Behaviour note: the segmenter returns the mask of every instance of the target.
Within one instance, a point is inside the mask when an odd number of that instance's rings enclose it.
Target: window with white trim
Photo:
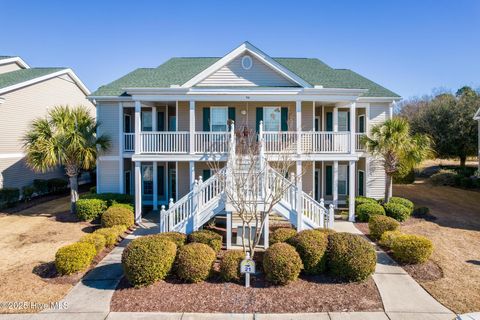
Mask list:
[[[348,124],[348,112],[346,111],[339,111],[338,114],[338,131],[341,132],[349,131]]]
[[[263,116],[264,130],[267,131],[281,131],[281,108],[279,107],[264,107],[263,110]]]
[[[142,131],[152,131],[153,127],[152,122],[152,112],[150,111],[142,111],[141,114],[141,121]]]
[[[339,165],[338,168],[338,194],[341,195],[347,195],[347,191],[348,185],[347,187],[348,173],[348,166],[346,165]]]
[[[229,130],[227,130],[228,112],[228,108],[226,107],[211,107],[210,112],[210,121],[211,131],[214,132],[225,132]]]

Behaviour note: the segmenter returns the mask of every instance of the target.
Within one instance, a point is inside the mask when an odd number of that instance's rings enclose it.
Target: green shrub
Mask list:
[[[438,172],[432,175],[428,180],[431,184],[439,186],[454,186],[455,184],[455,178],[457,175],[456,171],[442,169]]]
[[[316,228],[318,229],[313,229],[319,232],[321,232],[328,236],[332,234],[336,233],[336,231],[332,229],[324,228]]]
[[[460,186],[464,188],[471,189],[469,188],[474,188],[475,184],[474,180],[469,177],[462,177],[460,181]]]
[[[402,174],[397,174],[393,176],[393,183],[396,184],[410,184],[414,183],[415,179],[415,173],[414,169],[411,169],[408,173],[401,175]]]
[[[206,280],[209,276],[214,262],[216,258],[216,253],[209,245],[202,243],[191,243],[178,248],[177,257],[175,265],[175,269],[178,277],[185,281],[195,283]]]
[[[300,256],[304,266],[304,270],[306,274],[318,274],[324,272],[326,267],[326,252],[328,244],[328,233],[317,230],[305,230],[300,232],[288,242],[295,247]]]
[[[188,242],[193,243],[201,243],[205,244],[209,246],[216,252],[220,251],[222,244],[223,239],[222,236],[212,231],[208,230],[199,230],[201,231],[196,231],[188,235]]]
[[[187,238],[186,234],[178,232],[166,232],[164,233],[160,233],[155,235],[156,237],[169,240],[173,242],[178,246],[176,247],[180,247],[184,245],[185,245],[186,240]]]
[[[370,217],[368,225],[369,225],[369,232],[372,239],[376,240],[380,239],[380,238],[385,231],[393,231],[397,229],[400,225],[399,222],[394,219],[390,217],[378,215]]]
[[[101,219],[101,223],[102,227],[111,227],[115,225],[123,225],[129,228],[134,225],[134,216],[133,211],[123,207],[110,207],[102,214]]]
[[[346,233],[336,233],[329,236],[328,254],[327,263],[329,271],[334,275],[348,281],[363,281],[375,271],[376,261],[376,255],[374,247],[366,240],[362,236]]]
[[[378,204],[378,201],[376,199],[364,196],[358,196],[356,197],[355,198],[355,206],[357,207],[362,204],[367,203],[374,203]],[[347,201],[348,203],[348,200]]]
[[[36,191],[34,187],[32,186],[24,186],[22,189],[22,194],[24,201],[30,201],[33,195]]]
[[[272,245],[276,243],[285,242],[294,237],[297,233],[296,229],[290,228],[278,228],[269,234],[269,244]]]
[[[263,264],[263,268],[267,279],[274,284],[284,285],[297,279],[303,267],[302,260],[294,247],[286,243],[280,242],[274,244],[267,249],[264,255]]]
[[[427,207],[417,207],[419,208],[415,208],[413,214],[420,217],[429,215],[430,211],[431,210]]]
[[[124,203],[120,203],[114,202],[110,207],[110,208],[115,207],[113,208],[119,207],[124,208],[130,210],[133,214],[134,212],[134,206],[132,204]]]
[[[380,245],[389,249],[391,249],[394,239],[399,236],[403,235],[403,233],[402,232],[398,230],[393,230],[395,231],[385,231],[381,236],[379,242]]]
[[[410,209],[410,212],[413,212],[414,208],[414,203],[411,201],[405,198],[397,197],[391,197],[389,201],[389,203],[395,203],[400,204]]]
[[[49,193],[59,193],[64,191],[67,189],[68,183],[66,180],[59,178],[53,178],[47,180],[47,185]]]
[[[96,254],[96,250],[94,245],[90,243],[78,242],[73,244],[62,247],[57,250],[55,257],[55,264],[57,272],[62,275],[66,275],[74,273],[80,271],[85,270],[92,262]]]
[[[49,192],[48,187],[48,181],[43,179],[34,179],[33,181],[33,185],[36,191],[40,194],[46,194]]]
[[[2,188],[4,189],[0,189],[0,209],[2,208],[6,208],[13,207],[18,203],[20,195],[20,190],[17,188]]]
[[[126,277],[131,284],[135,287],[147,286],[159,280],[163,280],[172,269],[175,259],[177,247],[173,242],[152,236],[145,236],[134,239],[125,249],[122,255],[122,263]]]
[[[97,192],[97,188],[98,187],[94,186],[90,188],[89,191],[91,194],[96,194]]]
[[[88,234],[81,237],[79,241],[79,242],[84,243],[89,243],[94,245],[96,250],[97,254],[104,249],[106,245],[106,241],[105,236],[102,235],[97,233],[91,233],[93,234]]]
[[[98,199],[106,201],[108,207],[112,206],[115,203],[125,203],[130,204],[134,202],[134,199],[132,195],[126,194],[111,193],[107,193],[95,194],[90,193],[79,196],[82,199]]]
[[[401,204],[392,202],[388,202],[390,203],[384,204],[384,206],[387,216],[391,217],[398,221],[402,222],[408,219],[409,218],[411,214],[411,210]]]
[[[245,253],[240,250],[227,250],[224,255],[221,261],[220,266],[220,275],[223,281],[228,281],[236,282],[240,281],[241,274],[240,273],[240,265],[241,261],[245,258]]]
[[[405,234],[394,238],[392,244],[393,255],[397,261],[404,263],[412,264],[423,263],[427,261],[431,255],[433,251],[433,245],[431,241],[427,238],[422,236],[416,235],[409,235]]]
[[[362,222],[367,222],[371,216],[378,215],[385,215],[385,210],[380,204],[371,202],[367,202],[367,203],[360,204],[360,205],[356,207],[356,213],[359,221]]]
[[[116,244],[119,237],[124,231],[125,230],[121,231],[124,227],[125,226],[118,227],[120,226],[113,226],[115,227],[105,228],[101,228],[94,231],[94,234],[99,234],[105,237],[106,242],[106,246],[112,246]]]
[[[76,211],[77,216],[80,220],[85,221],[93,220],[102,215],[107,208],[105,201],[98,199],[79,199],[76,204],[77,208],[77,213]]]

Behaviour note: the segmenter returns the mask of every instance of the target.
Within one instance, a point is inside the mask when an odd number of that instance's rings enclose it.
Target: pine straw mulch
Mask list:
[[[174,277],[170,277],[165,281],[161,281],[147,287],[134,289],[124,277],[114,293],[111,304],[111,310],[117,312],[200,312],[237,313],[288,313],[311,312],[344,311],[383,311],[383,305],[375,284],[372,278],[360,283],[340,283],[325,275],[317,276],[304,276],[286,286],[276,286],[268,284],[262,274],[251,279],[251,288],[245,288],[243,283],[221,283],[216,275],[210,280],[202,283],[194,284],[184,283]]]

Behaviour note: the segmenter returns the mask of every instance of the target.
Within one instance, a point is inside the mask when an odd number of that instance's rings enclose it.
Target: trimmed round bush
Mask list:
[[[325,271],[326,267],[326,252],[328,244],[328,234],[318,230],[305,230],[300,232],[288,242],[293,245],[300,256],[304,266],[304,270],[306,274],[319,274]]]
[[[370,217],[368,225],[369,227],[369,233],[372,238],[372,239],[376,240],[380,239],[380,238],[385,231],[393,231],[397,229],[400,225],[399,222],[392,218],[387,216],[380,215],[376,215]]]
[[[356,207],[356,213],[359,221],[362,222],[367,222],[371,216],[378,215],[385,215],[385,210],[380,204],[372,202],[366,202]]]
[[[323,233],[328,236],[331,234],[333,234],[337,232],[333,229],[323,228],[316,228],[318,229],[313,229],[319,232]]]
[[[378,203],[376,199],[364,196],[358,196],[356,197],[355,198],[355,205],[356,207],[362,204],[367,203]]]
[[[98,199],[103,200],[107,202],[107,206],[109,207],[116,203],[124,203],[131,204],[135,201],[133,196],[128,194],[110,193],[103,193],[99,194],[87,193],[89,194],[84,194],[80,196],[80,199]]]
[[[391,197],[389,201],[389,203],[397,203],[402,205],[410,209],[410,212],[413,212],[414,208],[414,203],[411,201],[405,198],[397,197]]]
[[[86,243],[94,244],[96,251],[97,254],[105,248],[106,244],[106,240],[104,236],[100,234],[97,234],[93,233],[91,234],[87,234],[81,237],[79,241],[79,242]]]
[[[241,261],[245,258],[245,252],[238,250],[229,250],[225,252],[225,253],[221,261],[220,266],[220,275],[223,281],[239,282],[241,277],[240,270],[240,265]]]
[[[199,230],[201,231],[196,231],[188,235],[188,242],[191,243],[201,243],[205,244],[209,246],[216,252],[220,251],[222,244],[223,239],[222,236],[212,231],[208,230]]]
[[[183,246],[185,243],[187,238],[186,234],[178,232],[167,232],[163,233],[160,233],[155,235],[157,238],[166,239],[173,242],[179,247]]]
[[[398,230],[393,230],[395,231],[385,231],[380,238],[379,243],[380,245],[389,249],[391,249],[393,242],[394,239],[399,236],[405,234]]]
[[[267,279],[274,284],[284,285],[297,279],[303,267],[303,264],[301,259],[294,247],[286,243],[280,242],[274,244],[267,249],[264,255],[263,264],[263,268]]]
[[[175,266],[177,276],[181,279],[188,282],[195,283],[201,282],[207,279],[211,272],[212,266],[216,258],[216,253],[209,245],[202,243],[190,243],[179,248],[177,254]]]
[[[79,199],[76,203],[76,214],[79,219],[83,221],[88,221],[93,220],[102,215],[107,208],[107,204],[104,200],[96,199]]]
[[[164,239],[160,239],[153,236],[145,236],[133,240],[125,249],[122,255],[122,263],[126,277],[131,284],[135,287],[147,286],[159,280],[163,280],[172,269],[175,259],[177,247],[174,242]]]
[[[114,202],[110,207],[110,208],[114,207],[113,208],[119,207],[124,208],[129,210],[133,213],[135,210],[134,211],[134,206],[132,204],[126,203],[120,203]]]
[[[428,180],[431,184],[439,186],[454,186],[455,184],[455,179],[457,175],[456,171],[443,169],[438,172],[432,175]]]
[[[387,216],[391,217],[396,220],[402,222],[406,220],[410,217],[411,213],[410,209],[402,205],[403,204],[389,202],[389,203],[384,204],[384,206]]]
[[[376,261],[376,256],[374,248],[368,241],[361,236],[347,233],[336,233],[329,236],[328,253],[327,263],[328,269],[333,275],[338,277],[347,281],[361,281],[366,279],[375,271]]]
[[[276,229],[270,233],[269,238],[269,244],[272,245],[276,243],[285,242],[287,242],[297,234],[296,230],[292,228],[278,228]]]
[[[121,230],[122,229],[117,226],[113,226],[115,227],[105,228],[101,228],[94,231],[94,234],[98,234],[103,235],[106,241],[106,246],[112,246],[116,244],[119,237],[125,230],[121,231]]]
[[[431,241],[427,238],[423,236],[415,235],[409,235],[405,234],[394,238],[392,244],[393,255],[396,260],[400,262],[410,264],[414,264],[423,263],[427,261],[431,255],[433,251],[433,245]]]
[[[73,244],[62,247],[57,250],[55,257],[55,264],[57,272],[62,275],[68,275],[77,272],[85,270],[92,262],[96,254],[96,250],[94,245],[90,243],[82,242],[78,242]]]
[[[112,227],[116,225],[123,225],[128,228],[134,225],[134,215],[133,211],[123,207],[110,207],[102,214],[101,221],[102,227]]]

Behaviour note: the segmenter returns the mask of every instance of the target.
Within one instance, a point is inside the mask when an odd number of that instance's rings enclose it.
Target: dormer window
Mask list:
[[[248,70],[253,66],[253,62],[252,58],[248,55],[244,55],[246,56],[243,56],[241,61],[242,67],[243,69]]]

